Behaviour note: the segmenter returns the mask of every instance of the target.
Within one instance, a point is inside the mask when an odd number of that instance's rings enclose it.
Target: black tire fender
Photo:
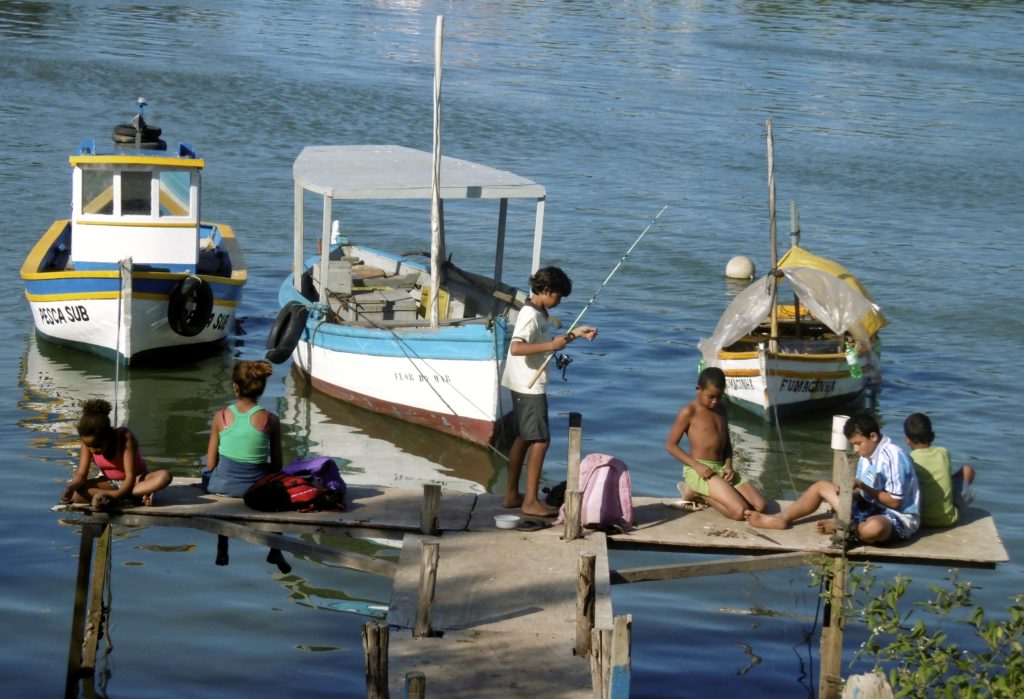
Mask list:
[[[199,334],[207,325],[213,313],[213,292],[210,284],[196,275],[189,275],[178,281],[172,289],[168,302],[167,317],[170,327],[176,334],[186,337],[193,337]]]
[[[155,141],[162,135],[162,129],[156,126],[144,125],[142,129],[138,129],[134,124],[118,124],[113,128],[112,135],[116,141],[119,138],[129,138],[132,142],[141,131],[141,141]]]
[[[265,358],[275,364],[280,364],[286,361],[292,354],[306,326],[306,322],[309,314],[309,307],[301,302],[292,300],[285,304],[279,311],[267,340]]]

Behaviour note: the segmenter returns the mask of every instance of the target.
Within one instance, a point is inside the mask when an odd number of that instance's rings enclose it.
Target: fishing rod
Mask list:
[[[625,261],[640,241],[657,222],[664,212],[668,209],[670,205],[665,205],[648,224],[628,249],[595,292],[565,333],[571,333],[594,302],[603,289]],[[555,353],[551,351],[538,369],[528,384],[531,388],[546,369]]]

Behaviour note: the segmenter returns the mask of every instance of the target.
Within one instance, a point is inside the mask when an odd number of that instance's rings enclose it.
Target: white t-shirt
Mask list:
[[[543,371],[531,388],[527,386],[547,358],[549,353],[541,353],[525,356],[515,356],[510,353],[507,357],[502,379],[502,385],[517,393],[536,394],[544,394],[547,381],[547,371]],[[518,314],[512,337],[512,342],[520,341],[531,344],[551,342],[552,336],[552,328],[543,312],[530,305],[525,305]]]

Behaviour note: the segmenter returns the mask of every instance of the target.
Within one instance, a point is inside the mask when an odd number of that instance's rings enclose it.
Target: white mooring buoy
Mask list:
[[[725,270],[726,277],[733,279],[752,279],[755,274],[755,269],[754,264],[751,259],[745,256],[737,256],[730,259]]]

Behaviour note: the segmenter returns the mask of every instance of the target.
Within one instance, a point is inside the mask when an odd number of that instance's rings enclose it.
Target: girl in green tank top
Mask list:
[[[207,457],[207,467],[203,477],[209,476],[207,488],[211,493],[240,498],[250,486],[265,475],[280,470],[282,465],[280,423],[278,417],[257,403],[265,388],[267,378],[272,372],[272,367],[268,361],[243,361],[236,362],[233,374],[233,389],[237,398],[235,402],[213,414]]]

